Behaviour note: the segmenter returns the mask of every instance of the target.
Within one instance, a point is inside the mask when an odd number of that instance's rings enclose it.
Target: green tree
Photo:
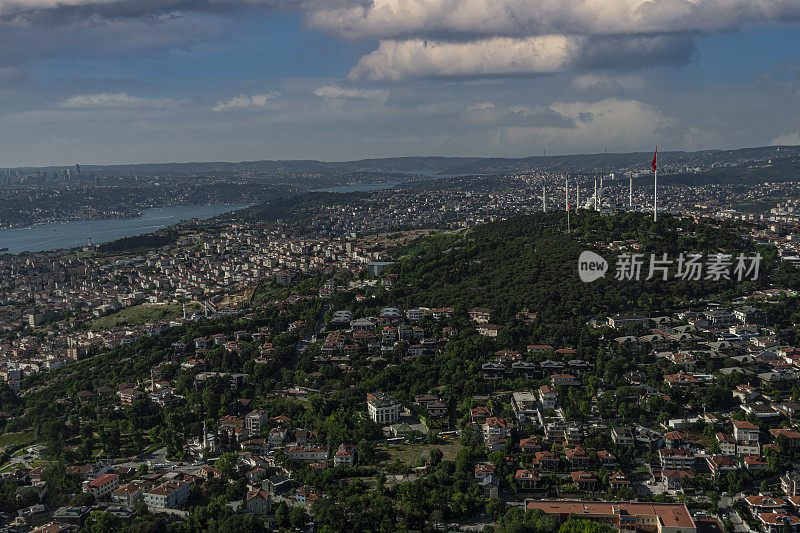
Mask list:
[[[562,524],[557,533],[614,533],[615,530],[611,527],[594,521],[572,518],[571,518]]]
[[[361,439],[358,443],[357,448],[357,457],[359,465],[368,465],[373,463],[375,458],[375,448],[374,443],[365,439]]]
[[[430,450],[430,458],[431,466],[436,467],[439,465],[443,457],[443,452],[438,448],[434,448]]]
[[[215,464],[214,466],[221,472],[225,479],[230,480],[236,478],[237,462],[237,457],[235,453],[231,452],[227,452],[222,454]]]
[[[300,507],[296,507],[292,509],[289,515],[289,520],[291,527],[296,529],[300,529],[304,528],[307,522],[307,515],[304,509]]]

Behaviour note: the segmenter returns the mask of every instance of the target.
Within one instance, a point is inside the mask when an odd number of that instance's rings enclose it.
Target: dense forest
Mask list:
[[[170,245],[175,243],[179,236],[178,232],[172,229],[168,229],[163,231],[127,237],[101,244],[97,248],[98,251],[103,253],[110,252],[120,252],[129,251],[147,248],[158,248]]]
[[[573,231],[567,235],[564,214],[559,212],[519,216],[504,221],[483,225],[462,234],[437,235],[395,252],[398,261],[389,271],[399,276],[392,298],[408,305],[469,307],[480,306],[496,309],[501,322],[524,308],[536,309],[544,320],[557,321],[606,313],[641,311],[651,313],[670,310],[680,306],[690,307],[697,299],[717,294],[729,299],[757,288],[769,287],[771,275],[777,275],[786,285],[794,283],[791,271],[778,267],[775,250],[761,247],[761,275],[758,281],[740,283],[734,280],[705,281],[686,281],[673,278],[646,280],[648,264],[643,264],[641,281],[615,280],[614,260],[619,251],[611,251],[600,246],[613,240],[636,246],[649,259],[649,254],[676,256],[681,252],[755,254],[756,246],[743,238],[734,226],[715,227],[667,216],[654,223],[651,218],[641,214],[625,214],[609,217],[582,211],[572,217]],[[605,257],[610,265],[605,277],[592,283],[583,283],[578,280],[577,260],[582,250],[592,250]]]

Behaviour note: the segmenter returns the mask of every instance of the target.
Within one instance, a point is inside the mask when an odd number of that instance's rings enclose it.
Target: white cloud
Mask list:
[[[570,87],[577,92],[591,94],[606,94],[620,95],[624,93],[623,87],[612,77],[605,74],[600,75],[589,73],[591,74],[580,75],[572,80]]]
[[[260,94],[248,95],[244,94],[225,100],[220,101],[210,108],[214,111],[219,112],[235,110],[251,110],[266,109],[270,107],[274,99],[281,94],[277,92],[269,92]]]
[[[59,107],[71,109],[98,109],[121,108],[161,108],[174,105],[180,102],[171,98],[164,98],[156,99],[132,96],[126,93],[99,93],[97,94],[91,94],[75,95],[64,100],[59,103]]]
[[[0,0],[0,14],[16,13],[26,11],[54,9],[61,7],[70,7],[92,5],[97,5],[114,3],[117,0],[96,1],[98,0]]]
[[[389,90],[367,89],[362,89],[351,87],[344,87],[331,85],[327,85],[318,88],[314,92],[315,95],[323,98],[336,99],[345,99],[378,100],[385,101],[389,94]]]
[[[422,77],[504,76],[555,72],[567,61],[577,70],[585,71],[598,68],[631,69],[688,62],[697,35],[731,30],[768,21],[800,20],[800,1],[796,0],[0,0],[0,26],[8,31],[0,33],[0,63],[14,64],[43,57],[66,55],[101,57],[132,51],[182,48],[235,32],[232,15],[244,9],[282,10],[299,13],[308,28],[351,39],[382,39],[378,49],[363,57],[353,70],[351,78],[398,80]],[[583,42],[582,49],[575,51],[558,48]],[[463,55],[471,52],[477,56],[466,65]],[[200,20],[205,26],[200,32],[196,27]],[[509,51],[498,50],[507,42]],[[419,68],[408,63],[420,62]]]
[[[770,141],[770,145],[777,146],[795,146],[800,145],[800,131],[792,133],[787,133],[780,135],[776,137]]]
[[[570,84],[570,88],[574,91],[578,93],[584,94],[612,96],[621,96],[625,91],[643,89],[647,84],[646,80],[638,76],[632,75],[626,75],[614,76],[607,74],[588,73],[575,77]]]
[[[306,0],[304,13],[309,27],[351,39],[381,39],[378,49],[363,57],[351,72],[350,78],[397,81],[412,78],[458,76],[503,76],[557,72],[568,67],[583,71],[596,68],[635,69],[664,64],[684,64],[693,56],[695,35],[735,30],[743,26],[771,21],[800,20],[800,1],[792,0],[382,0],[341,2],[333,6]],[[606,95],[622,95],[623,91],[606,83]]]
[[[631,48],[613,68],[626,69],[676,62],[675,54],[653,54],[647,44],[676,51],[678,57],[686,61],[686,44],[696,35],[733,30],[769,21],[800,20],[799,0],[0,0],[0,26],[27,30],[11,37],[0,34],[0,62],[18,62],[25,58],[59,56],[67,49],[80,55],[103,56],[129,50],[179,48],[236,31],[221,21],[244,9],[298,11],[309,28],[352,39],[383,39],[379,49],[361,59],[354,76],[395,79],[419,76],[403,64],[409,55],[429,63],[424,69],[428,76],[502,76],[553,71],[554,65],[541,64],[540,58],[526,59],[525,49],[539,55],[543,46],[530,43],[548,41],[546,47],[555,46],[555,40],[574,41],[603,37],[612,49],[629,43]],[[458,49],[472,46],[475,53],[487,53],[490,58],[472,68],[456,65],[449,68],[417,50],[423,42],[439,44],[438,54],[460,55]],[[490,64],[498,52],[486,49],[503,38],[509,38],[512,47],[523,49],[518,57],[492,68]],[[581,58],[595,62],[593,48],[587,44],[572,61],[577,64]],[[178,26],[189,20],[187,33],[167,28],[150,31],[144,26]],[[81,32],[64,37],[56,35],[73,26]],[[377,65],[384,57],[397,62],[396,66]],[[197,31],[197,20],[205,20],[207,28]],[[123,26],[104,33],[111,22]],[[607,51],[603,68],[614,61]],[[580,64],[584,70],[597,65]],[[97,46],[98,38],[107,45]]]
[[[444,34],[483,36],[526,36],[559,33],[604,35],[684,32],[715,32],[736,29],[742,25],[768,20],[800,19],[800,4],[795,0],[502,0],[375,0],[367,2],[356,1],[332,7],[313,4],[307,10],[307,20],[312,27],[350,38],[381,38],[410,36],[440,36]]]
[[[615,98],[609,98],[598,102],[558,102],[550,105],[549,109],[574,123],[572,128],[556,127],[531,127],[515,126],[502,128],[501,139],[504,144],[520,149],[536,146],[557,147],[561,152],[601,151],[605,148],[624,151],[644,148],[655,143],[664,131],[677,125],[677,120],[664,114],[660,109],[652,105],[635,100]]]
[[[217,11],[224,9],[263,7],[269,8],[276,7],[297,7],[301,2],[297,0],[164,0],[0,0],[0,16],[7,16],[36,13],[41,14],[48,11],[68,9],[83,9],[89,12],[96,12],[104,15],[125,17],[138,16],[145,16],[173,11],[193,12],[210,11]]]
[[[388,80],[395,81],[413,78],[445,76],[484,76],[558,72],[566,68],[575,58],[581,47],[580,39],[558,35],[549,35],[522,39],[499,37],[463,43],[428,41],[417,39],[401,41],[385,40],[380,42],[378,49],[363,57],[348,75],[352,79]]]
[[[544,105],[505,104],[501,105],[484,101],[467,107],[466,111],[462,114],[464,122],[476,126],[495,126],[508,127],[512,126],[535,127],[569,128],[574,127],[573,120],[558,113]]]

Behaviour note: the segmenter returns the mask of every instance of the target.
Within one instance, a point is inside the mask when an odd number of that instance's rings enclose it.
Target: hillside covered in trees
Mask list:
[[[480,226],[460,234],[442,234],[425,239],[408,248],[395,250],[397,262],[389,271],[399,276],[391,297],[409,306],[481,306],[496,309],[500,321],[524,308],[537,309],[544,320],[559,320],[603,313],[629,311],[664,312],[679,306],[689,307],[697,299],[715,295],[728,300],[753,289],[767,287],[776,279],[789,286],[794,285],[792,267],[778,265],[774,250],[760,247],[743,238],[735,226],[717,226],[666,216],[656,223],[644,214],[622,214],[610,217],[582,211],[572,216],[572,232],[567,234],[564,212],[557,212],[520,216]],[[740,254],[753,255],[758,251],[762,256],[759,280],[754,282],[739,282],[735,280],[689,281],[674,279],[674,268],[666,281],[656,278],[646,282],[650,253],[676,258],[680,252]],[[582,283],[578,277],[578,257],[583,250],[592,250],[608,260],[609,269],[603,278],[591,283]],[[615,261],[619,253],[645,253],[640,281],[615,279]],[[609,242],[627,249],[610,249]]]

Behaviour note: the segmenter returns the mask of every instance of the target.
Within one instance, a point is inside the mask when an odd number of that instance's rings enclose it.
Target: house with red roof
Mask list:
[[[355,465],[356,446],[352,445],[341,444],[335,453],[334,458],[334,466],[344,466],[351,467]]]
[[[535,456],[534,463],[541,471],[557,471],[559,467],[559,458],[551,451],[544,451],[536,452]]]
[[[529,489],[538,487],[539,477],[533,471],[526,469],[518,469],[515,474],[515,483],[519,489]]]
[[[83,487],[83,491],[93,495],[97,501],[103,500],[110,496],[112,492],[119,487],[119,476],[115,474],[103,474],[91,481],[84,482]]]
[[[622,472],[615,472],[609,476],[609,485],[612,490],[626,488],[631,486],[631,483]]]
[[[248,511],[254,514],[262,516],[270,514],[271,510],[271,496],[269,492],[264,490],[256,490],[248,492],[246,499],[245,506]]]
[[[597,483],[597,479],[591,474],[585,471],[575,471],[570,474],[575,488],[580,491],[590,491],[595,490]]]

